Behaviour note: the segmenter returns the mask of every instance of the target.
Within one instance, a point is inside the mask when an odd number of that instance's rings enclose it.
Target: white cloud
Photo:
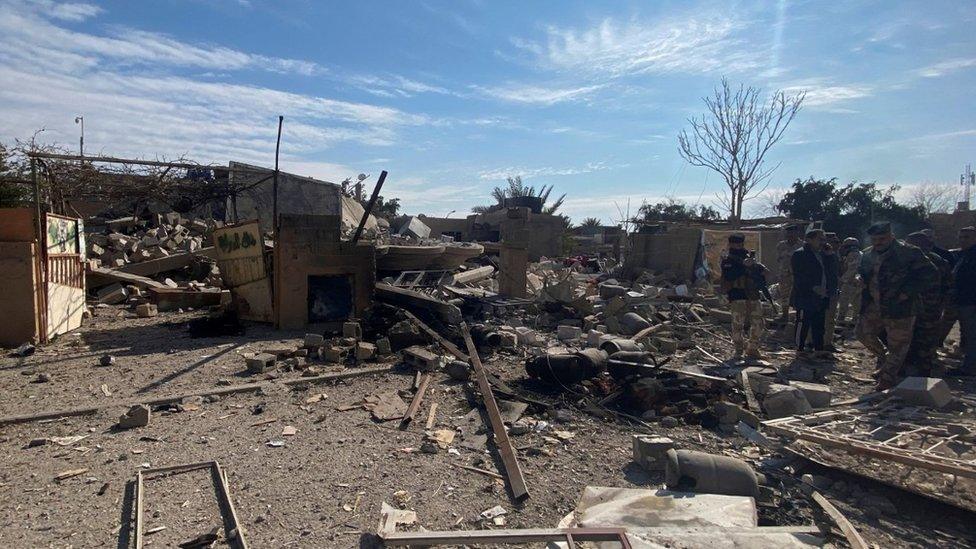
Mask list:
[[[976,58],[956,58],[937,63],[921,69],[917,73],[920,77],[933,78],[941,77],[953,72],[976,66]]]
[[[383,77],[374,75],[356,75],[343,78],[346,82],[372,94],[384,97],[411,97],[418,94],[426,93],[444,95],[459,95],[458,93],[443,87],[396,75]]]
[[[868,85],[854,84],[843,85],[833,83],[823,78],[812,78],[789,83],[780,88],[787,93],[793,94],[805,92],[806,96],[802,106],[812,108],[834,108],[835,104],[873,96],[874,88]]]
[[[563,176],[583,174],[613,169],[621,166],[613,166],[603,162],[591,162],[579,167],[558,168],[550,166],[533,168],[515,167],[497,168],[483,171],[478,174],[478,177],[483,180],[503,180],[509,177],[519,176],[526,178],[545,176]]]
[[[0,32],[9,51],[18,42],[34,49],[64,51],[74,58],[73,63],[65,65],[87,67],[97,64],[115,63],[125,67],[158,65],[223,70],[249,69],[309,75],[324,71],[315,62],[258,55],[220,46],[188,44],[163,34],[123,28],[110,36],[105,36],[73,31],[54,24],[49,18],[76,21],[98,14],[99,8],[85,4],[55,4],[45,9],[46,2],[38,4],[9,1],[0,2],[5,12],[0,19]]]
[[[531,85],[509,84],[504,86],[490,87],[472,86],[472,88],[489,97],[500,100],[517,103],[551,105],[562,102],[582,100],[605,86],[599,85],[586,86],[567,88],[551,88]]]
[[[103,10],[99,7],[92,4],[80,2],[57,2],[50,0],[31,0],[31,3],[35,9],[42,10],[49,16],[56,19],[73,22],[79,22],[97,15]]]
[[[46,142],[76,143],[75,115],[86,117],[86,152],[139,157],[160,155],[172,158],[184,155],[201,162],[223,162],[234,159],[269,165],[273,157],[277,114],[285,115],[282,149],[284,161],[300,161],[303,154],[322,158],[322,151],[339,143],[350,142],[362,145],[387,146],[395,142],[402,127],[431,123],[428,117],[386,107],[289,92],[253,85],[224,83],[205,76],[176,76],[168,73],[174,67],[221,65],[221,59],[237,60],[237,67],[250,66],[259,56],[222,48],[199,49],[158,35],[126,30],[126,41],[67,30],[23,8],[23,4],[5,4],[19,9],[0,17],[0,32],[11,31],[16,39],[0,41],[0,133],[7,139],[32,135],[38,128],[48,128],[40,137]],[[318,161],[315,174],[331,178],[356,171]],[[278,68],[286,69],[286,60],[279,60]]]
[[[692,17],[647,23],[635,20],[620,22],[608,17],[594,27],[583,29],[569,29],[552,26],[547,28],[545,44],[518,38],[511,40],[515,46],[532,54],[546,67],[590,75],[619,76],[630,74],[680,72],[695,73],[722,71],[728,73],[759,66],[759,60],[756,52],[747,52],[740,48],[741,40],[735,34],[742,26],[725,13],[720,17]]]

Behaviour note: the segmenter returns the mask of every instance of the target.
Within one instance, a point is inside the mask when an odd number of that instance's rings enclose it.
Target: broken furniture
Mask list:
[[[4,288],[3,297],[0,301],[0,315],[4,320],[4,327],[0,331],[0,346],[15,347],[31,341],[44,343],[56,336],[80,327],[85,309],[85,280],[84,271],[85,249],[83,223],[80,219],[39,212],[31,208],[1,208],[0,213],[0,284]]]

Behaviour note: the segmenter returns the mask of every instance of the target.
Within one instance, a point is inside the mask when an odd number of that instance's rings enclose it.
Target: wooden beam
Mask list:
[[[400,424],[400,429],[405,430],[413,420],[420,407],[425,394],[432,379],[432,375],[428,373],[424,373],[421,378],[419,386]]]
[[[751,383],[745,368],[739,372],[740,380],[740,384],[745,395],[748,407],[750,411],[757,414],[761,413],[760,406],[751,387]]]
[[[161,289],[169,287],[164,284],[160,283],[147,277],[102,267],[98,267],[87,272],[86,280],[90,288],[96,288],[117,283],[133,285],[144,289],[153,288]]]
[[[868,549],[868,545],[860,534],[844,515],[828,500],[824,496],[815,490],[811,496],[843,533],[847,541],[852,549]]]
[[[501,456],[509,486],[516,501],[522,501],[528,498],[529,494],[524,477],[518,463],[517,456],[509,438],[484,368],[473,342],[467,324],[462,322],[461,327],[471,364],[487,411],[495,442]]]
[[[322,383],[355,377],[388,372],[392,370],[394,366],[382,366],[373,368],[351,369],[339,372],[304,378],[299,378],[270,383],[254,383],[203,390],[155,398],[133,399],[107,404],[77,408],[10,416],[0,418],[0,425],[26,423],[43,420],[94,414],[105,408],[122,408],[140,404],[154,406],[177,403],[188,397],[221,396],[244,392],[253,392],[269,385],[279,384],[287,386]]]

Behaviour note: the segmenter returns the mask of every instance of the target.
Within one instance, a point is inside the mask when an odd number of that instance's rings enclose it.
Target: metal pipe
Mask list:
[[[279,114],[279,121],[277,135],[275,155],[275,165],[273,177],[273,217],[272,221],[273,239],[275,242],[277,238],[278,216],[278,192],[279,170],[279,156],[283,116]]]

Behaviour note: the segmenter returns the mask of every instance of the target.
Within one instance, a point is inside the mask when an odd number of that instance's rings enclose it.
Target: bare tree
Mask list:
[[[929,215],[933,213],[947,213],[953,211],[956,205],[957,193],[956,187],[952,184],[936,183],[923,183],[914,187],[911,191],[908,205],[921,208],[925,215]]]
[[[713,96],[703,98],[708,112],[697,118],[690,118],[691,131],[683,130],[678,137],[680,155],[690,164],[711,169],[721,175],[727,186],[725,196],[719,196],[733,226],[737,228],[741,220],[743,203],[764,190],[763,183],[778,166],[765,166],[766,154],[782,137],[786,129],[799,110],[805,97],[805,92],[788,96],[782,89],[775,92],[765,101],[759,88],[740,85],[734,89],[724,77],[720,87],[715,89]]]

